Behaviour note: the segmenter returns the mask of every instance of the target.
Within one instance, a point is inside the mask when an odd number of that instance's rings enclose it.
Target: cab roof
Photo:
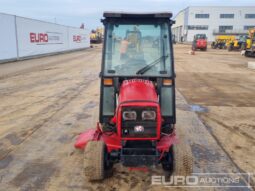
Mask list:
[[[105,18],[169,18],[169,20],[172,16],[172,13],[170,12],[152,12],[144,13],[128,12],[104,12],[103,15]]]

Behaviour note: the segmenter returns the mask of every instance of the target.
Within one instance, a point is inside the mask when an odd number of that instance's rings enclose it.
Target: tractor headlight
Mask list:
[[[155,120],[156,118],[156,112],[154,111],[143,111],[142,114],[142,120]]]
[[[132,120],[136,120],[137,116],[137,113],[134,111],[124,111],[122,115],[123,119],[126,121]]]

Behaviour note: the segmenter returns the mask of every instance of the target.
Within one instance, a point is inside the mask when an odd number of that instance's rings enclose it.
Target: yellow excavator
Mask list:
[[[248,57],[255,57],[255,28],[251,29],[250,28],[248,32],[249,38],[247,40],[246,48],[245,52],[245,56]]]
[[[246,50],[247,48],[248,43],[249,39],[248,35],[240,35],[234,40],[230,41],[229,45],[227,47],[229,52],[230,51],[237,50],[237,51],[242,50]]]
[[[216,48],[222,49],[226,49],[229,45],[230,42],[235,40],[235,36],[224,35],[220,35],[215,38],[215,41],[212,42],[211,47],[213,49],[218,49]]]
[[[98,43],[102,43],[103,39],[104,29],[102,28],[97,28],[96,30],[92,30],[90,34],[90,42],[93,43],[97,44]]]

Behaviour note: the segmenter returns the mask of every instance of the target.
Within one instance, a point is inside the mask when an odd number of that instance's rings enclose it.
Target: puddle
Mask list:
[[[208,112],[208,108],[198,105],[193,104],[195,105],[180,104],[176,104],[176,108],[180,110],[186,111],[201,112],[201,113],[204,112]]]
[[[190,110],[196,112],[208,112],[208,108],[198,105],[190,105]]]
[[[189,105],[185,104],[178,104],[177,102],[176,107],[177,109],[185,111],[191,111],[191,109]]]

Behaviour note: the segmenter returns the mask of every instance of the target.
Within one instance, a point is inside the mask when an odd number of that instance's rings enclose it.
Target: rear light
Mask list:
[[[134,111],[124,111],[122,115],[122,116],[125,121],[136,120],[137,116],[137,113]]]
[[[142,114],[142,120],[155,120],[156,118],[156,112],[154,111],[143,111]]]

